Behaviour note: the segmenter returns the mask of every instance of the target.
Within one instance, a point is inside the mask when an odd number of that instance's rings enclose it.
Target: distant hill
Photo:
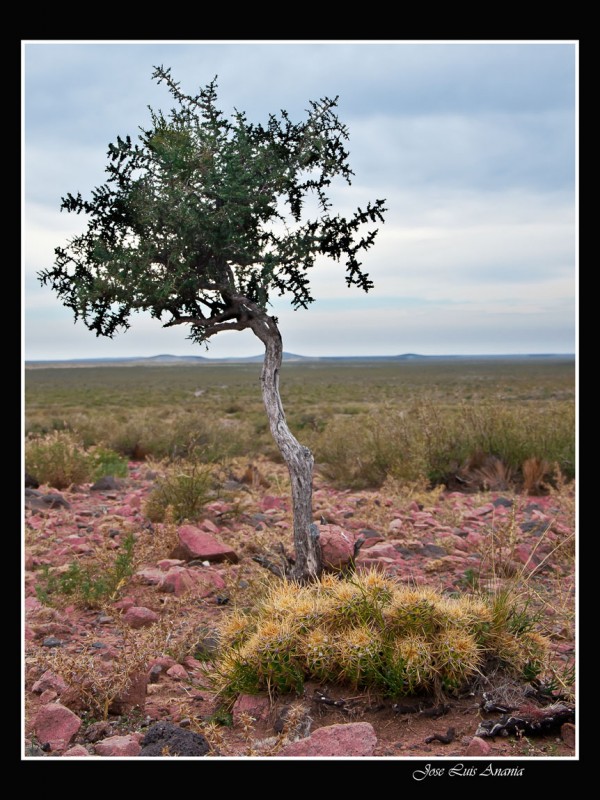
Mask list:
[[[195,364],[200,365],[250,363],[263,363],[263,354],[246,357],[212,358],[200,356],[160,354],[148,357],[114,357],[55,360],[33,360],[24,362],[26,368],[118,366],[170,365]],[[559,359],[575,359],[574,354],[547,354],[457,355],[423,355],[412,353],[381,356],[329,356],[313,357],[283,352],[283,362],[341,362],[345,363],[360,362],[400,362],[405,361],[496,360]]]

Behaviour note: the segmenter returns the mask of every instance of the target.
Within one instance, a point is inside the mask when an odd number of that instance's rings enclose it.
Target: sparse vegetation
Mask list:
[[[74,484],[92,481],[105,476],[123,477],[127,475],[127,463],[114,451],[101,445],[93,446],[86,450],[82,440],[76,433],[62,429],[39,436],[33,436],[26,441],[25,462],[27,471],[34,475],[40,483],[49,485],[57,489],[65,489]]]
[[[42,566],[41,574],[35,586],[36,596],[42,602],[51,606],[58,596],[67,597],[85,606],[100,607],[104,602],[114,599],[134,571],[134,555],[135,539],[133,533],[125,534],[116,555],[109,559],[94,560],[94,562],[84,564],[79,561],[71,562],[65,570],[59,569],[52,570],[46,565]]]
[[[547,491],[561,476],[568,481],[575,475],[575,416],[573,362],[568,359],[519,361],[364,363],[349,365],[285,364],[284,400],[291,430],[307,441],[324,476],[341,488],[379,487],[392,478],[407,485],[423,482],[429,486],[446,483],[457,475],[463,489],[516,487],[532,493]],[[230,366],[220,365],[78,369],[28,369],[26,431],[31,435],[51,434],[61,443],[79,441],[78,452],[97,444],[132,459],[193,459],[207,463],[221,463],[234,456],[281,458],[269,434],[258,388],[259,366],[251,364]]]

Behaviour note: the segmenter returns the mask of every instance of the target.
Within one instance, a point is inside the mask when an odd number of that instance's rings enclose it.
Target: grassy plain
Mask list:
[[[529,358],[385,361],[285,362],[281,375],[281,393],[290,426],[300,440],[314,450],[317,465],[334,484],[351,487],[379,486],[389,475],[400,480],[442,482],[459,469],[489,468],[490,457],[508,481],[523,481],[523,464],[533,459],[548,478],[557,465],[567,479],[575,476],[575,363],[571,357],[533,357]],[[279,458],[269,433],[260,393],[260,363],[221,364],[31,368],[25,371],[25,432],[30,438],[58,430],[72,430],[86,447],[100,444],[128,457],[185,458],[191,456],[207,461],[219,461],[234,456]]]

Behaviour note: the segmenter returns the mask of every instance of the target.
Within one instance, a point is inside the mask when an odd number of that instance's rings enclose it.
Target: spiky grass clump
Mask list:
[[[276,584],[253,614],[236,611],[220,626],[221,655],[215,666],[214,680],[217,690],[230,699],[240,693],[300,691],[306,679],[372,689],[396,697],[419,692],[457,691],[489,666],[529,680],[545,668],[549,643],[525,621],[525,615],[506,597],[500,602],[469,596],[449,598],[429,587],[402,587],[376,571],[344,579],[330,575],[306,587],[290,582]]]

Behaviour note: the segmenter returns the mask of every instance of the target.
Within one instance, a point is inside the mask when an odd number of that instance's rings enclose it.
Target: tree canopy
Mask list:
[[[110,337],[130,325],[131,312],[144,310],[167,325],[190,324],[190,338],[201,343],[220,331],[251,327],[249,318],[266,311],[272,294],[289,295],[294,308],[306,307],[313,301],[308,274],[320,255],[344,263],[346,283],[368,290],[373,286],[358,257],[373,244],[378,229],[365,230],[365,223],[383,221],[384,200],[377,200],[349,216],[332,214],[328,188],[337,175],[350,184],[352,175],[345,146],[349,133],[335,113],[338,98],[311,101],[306,121],[294,124],[286,111],[269,115],[266,125],[249,123],[245,113],[237,110],[228,118],[217,107],[216,78],[194,96],[185,94],[166,68],[155,67],[152,78],[166,84],[176,104],[167,116],[150,108],[151,127],[141,129],[136,143],[129,135],[108,146],[107,181],[93,190],[90,199],[68,193],[60,208],[89,218],[86,231],[55,250],[55,266],[39,273],[40,280],[53,288],[64,304],[96,334]],[[307,212],[307,199],[319,211],[312,217]]]

